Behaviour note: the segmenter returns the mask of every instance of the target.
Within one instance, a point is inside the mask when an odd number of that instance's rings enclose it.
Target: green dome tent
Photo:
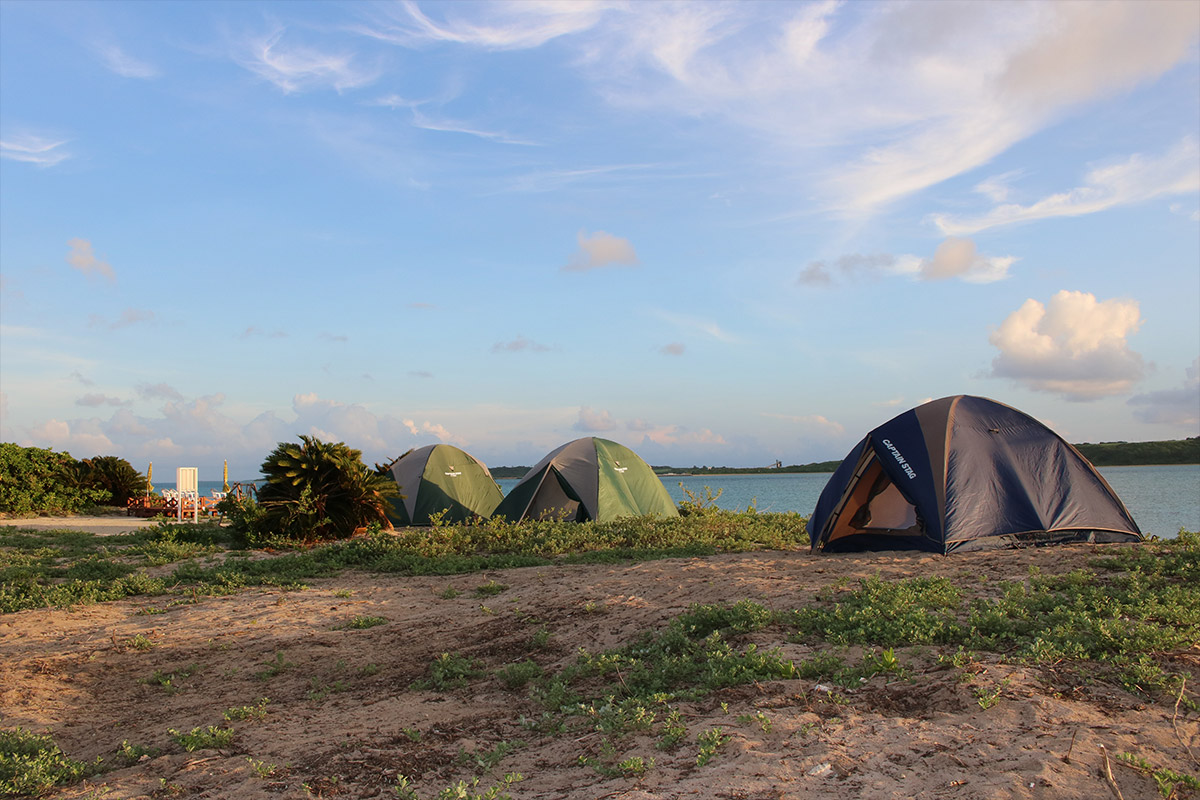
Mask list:
[[[489,517],[504,495],[483,463],[456,447],[445,444],[435,444],[410,451],[392,463],[389,470],[403,497],[394,500],[389,518],[396,526],[428,525],[432,515],[445,512],[441,519],[447,522],[465,522],[474,516]]]
[[[527,518],[608,521],[622,517],[650,515],[668,517],[679,515],[677,507],[659,478],[637,454],[620,444],[600,438],[586,437],[565,444],[548,454],[511,489],[494,513],[515,522]]]

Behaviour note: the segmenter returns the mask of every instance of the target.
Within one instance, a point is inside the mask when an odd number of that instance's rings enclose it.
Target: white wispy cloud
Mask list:
[[[446,119],[435,119],[413,108],[413,126],[423,129],[442,132],[459,133],[499,143],[531,146],[538,145],[534,141],[514,136],[502,131],[491,131],[463,122]]]
[[[1012,379],[1034,390],[1059,394],[1070,400],[1083,401],[1126,392],[1143,376],[1145,368],[1141,355],[1131,350],[1127,339],[1141,326],[1140,305],[1134,300],[1113,299],[1100,301],[1091,293],[1064,290],[1057,293],[1046,304],[1030,297],[1017,311],[1009,315],[988,339],[1001,352],[992,362],[992,377]]]
[[[114,406],[122,407],[130,405],[131,401],[109,396],[102,393],[88,393],[76,399],[75,404],[80,406],[89,407]]]
[[[651,312],[656,316],[679,328],[698,331],[710,337],[726,343],[736,343],[739,339],[726,331],[716,322],[674,312],[659,309]]]
[[[137,324],[153,322],[156,316],[152,310],[128,308],[123,310],[117,319],[113,321],[109,321],[100,315],[90,315],[89,320],[89,327],[106,329],[112,331],[119,330]]]
[[[243,67],[269,81],[286,93],[292,93],[310,89],[331,88],[339,92],[368,85],[374,82],[379,76],[378,68],[361,66],[352,52],[331,53],[307,46],[283,41],[287,30],[280,28],[268,34],[247,40],[239,46],[234,57]]]
[[[975,192],[983,195],[994,202],[1002,202],[1007,199],[1011,193],[1011,183],[1022,175],[1022,170],[1014,170],[986,178],[974,187]]]
[[[623,164],[567,169],[547,170],[527,173],[516,176],[508,188],[513,191],[530,192],[546,192],[558,190],[565,186],[580,182],[604,178],[612,176],[622,181],[626,181],[640,174],[648,178],[662,178],[662,174],[656,171],[661,166],[654,164]]]
[[[1162,196],[1200,192],[1200,149],[1195,138],[1187,138],[1162,155],[1153,158],[1135,154],[1122,161],[1093,168],[1085,175],[1083,185],[1062,193],[1057,193],[1029,205],[1007,204],[999,206],[981,216],[970,218],[957,218],[945,215],[934,215],[931,220],[946,235],[959,236],[1001,226],[1058,217],[1071,217],[1089,214],[1120,206],[1144,202]]]
[[[822,415],[790,415],[764,412],[760,415],[767,418],[782,420],[789,423],[806,432],[817,434],[840,436],[846,431],[843,425]]]
[[[453,4],[440,4],[434,7],[444,14],[444,19],[436,20],[426,14],[416,2],[405,0],[401,3],[386,7],[372,22],[354,28],[358,33],[403,46],[414,46],[430,42],[448,42],[496,50],[526,49],[538,47],[556,38],[584,31],[594,26],[605,12],[622,6],[616,3],[581,0],[565,3],[552,0],[524,0],[464,6]],[[476,19],[467,19],[471,14],[477,15]]]
[[[67,144],[67,140],[50,139],[32,134],[16,134],[0,139],[0,158],[34,164],[40,167],[49,167],[54,166],[70,158],[71,154],[62,147]]]
[[[894,143],[869,148],[855,163],[831,176],[830,184],[847,210],[868,211],[981,165],[1076,107],[1155,78],[1188,57],[1200,35],[1194,8],[1168,0],[1156,2],[1062,3],[1019,6],[1012,4],[972,4],[975,9],[964,16],[962,6],[953,6],[938,36],[921,27],[922,36],[933,36],[932,49],[913,53],[898,64],[899,75],[915,82],[915,89],[930,99],[915,118],[894,107],[909,121]],[[906,16],[930,13],[931,7],[918,4],[884,15],[902,32]],[[877,30],[876,44],[885,45],[895,34]],[[878,110],[889,109],[889,102],[872,96]],[[947,4],[935,5],[937,14],[947,10]],[[911,93],[902,91],[896,99],[907,100]]]
[[[523,336],[518,337],[508,342],[499,342],[493,345],[492,350],[493,353],[511,352],[547,352],[552,349],[545,345],[529,339]]]
[[[954,2],[865,5],[828,1],[799,4],[547,2],[421,5],[412,1],[389,6],[355,32],[409,47],[448,44],[479,50],[534,49],[568,36],[575,55],[573,64],[609,104],[657,116],[717,119],[744,133],[738,140],[743,153],[746,133],[773,167],[784,166],[818,187],[825,209],[855,215],[867,213],[980,166],[1083,105],[1159,77],[1189,57],[1200,34],[1193,8],[1187,3],[1158,0],[1037,4]],[[986,181],[977,188],[1002,203],[1003,185]]]
[[[154,65],[131,56],[118,46],[114,44],[97,45],[95,49],[105,67],[114,73],[123,77],[142,79],[152,79],[159,76],[159,71]]]

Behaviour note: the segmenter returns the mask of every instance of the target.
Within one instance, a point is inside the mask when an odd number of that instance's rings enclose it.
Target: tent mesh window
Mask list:
[[[868,533],[880,535],[917,536],[924,534],[924,528],[914,507],[883,471],[877,460],[873,458],[857,482],[843,506],[828,540],[832,541],[858,534]]]

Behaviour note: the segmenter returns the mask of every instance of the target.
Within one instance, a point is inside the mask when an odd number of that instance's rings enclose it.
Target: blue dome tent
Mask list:
[[[846,457],[823,490],[808,525],[813,550],[919,549],[946,554],[953,551],[1072,541],[1105,542],[1142,541],[1140,529],[1106,481],[1080,452],[1044,425],[1010,406],[982,397],[959,395],[935,400],[901,414],[871,431]]]

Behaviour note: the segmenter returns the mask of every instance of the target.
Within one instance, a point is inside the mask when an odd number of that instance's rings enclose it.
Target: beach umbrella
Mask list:
[[[223,491],[228,492],[230,488],[228,481],[228,465],[227,458],[224,462],[223,473]]]
[[[147,474],[147,495],[153,494],[154,489],[152,483],[153,465],[151,461],[149,463]]]

